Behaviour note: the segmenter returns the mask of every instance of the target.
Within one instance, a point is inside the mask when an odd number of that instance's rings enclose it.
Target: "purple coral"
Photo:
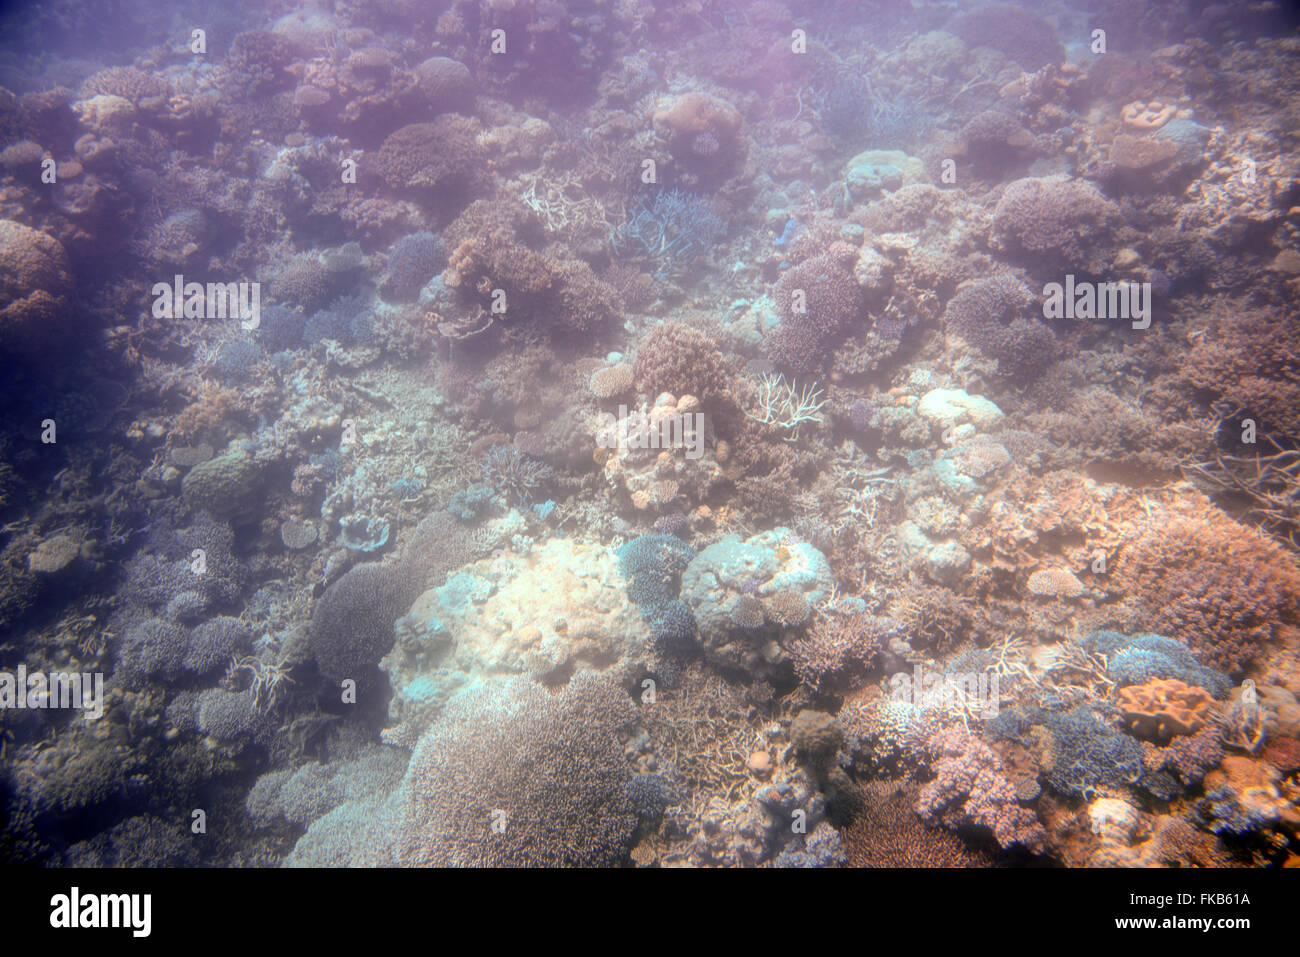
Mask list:
[[[926,745],[933,757],[932,768],[936,777],[922,788],[915,809],[927,823],[944,825],[952,829],[971,826],[989,829],[1003,849],[1018,845],[1033,851],[1040,851],[1046,839],[1046,832],[1033,812],[1017,804],[1016,788],[1005,775],[1000,760],[986,744],[962,728],[953,727],[937,732]]]
[[[994,211],[992,238],[1007,257],[1054,274],[1070,270],[1097,275],[1106,270],[1119,244],[1114,234],[1122,219],[1116,206],[1091,184],[1061,176],[1040,178],[1031,177],[1017,180],[1008,185]]]
[[[691,145],[691,151],[700,157],[710,157],[716,154],[720,148],[720,143],[716,135],[709,131],[705,131],[697,134],[693,139]]]
[[[1059,347],[1052,329],[1033,316],[1034,294],[1012,274],[1004,273],[977,280],[963,287],[948,304],[943,318],[948,329],[979,349],[986,356],[997,361],[1000,372],[1022,378],[1035,378],[1056,358]]]
[[[826,357],[833,342],[866,316],[865,296],[855,279],[847,260],[852,248],[838,249],[845,244],[838,244],[829,251],[811,258],[787,271],[777,283],[774,294],[781,316],[780,326],[766,337],[768,353],[776,364],[795,374],[805,374],[814,370]]]
[[[877,406],[868,399],[857,399],[850,407],[848,411],[848,417],[854,429],[860,432],[868,429],[877,410]]]

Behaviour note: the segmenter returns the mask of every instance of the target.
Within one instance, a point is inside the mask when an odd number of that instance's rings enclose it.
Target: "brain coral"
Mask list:
[[[425,733],[415,750],[399,795],[400,814],[396,847],[398,861],[409,866],[614,866],[624,862],[639,820],[629,796],[631,773],[618,733],[634,714],[630,699],[615,686],[593,675],[578,675],[557,695],[525,679],[480,683],[452,700],[442,718]]]
[[[474,83],[468,68],[458,61],[447,57],[436,56],[423,61],[413,69],[421,92],[427,98],[434,110],[440,112],[466,103],[473,98]]]
[[[71,283],[68,260],[61,243],[47,234],[10,220],[0,220],[0,348],[31,348],[47,342],[66,305]]]
[[[260,482],[261,472],[252,457],[241,451],[233,451],[196,465],[182,480],[182,494],[186,503],[192,507],[204,509],[213,515],[224,518],[247,517],[259,501],[256,491]]]
[[[351,569],[329,587],[314,608],[311,622],[310,645],[322,674],[337,681],[353,678],[360,689],[367,687],[376,675],[376,665],[392,646],[394,622],[402,612],[400,583],[390,568],[376,563],[365,563]]]
[[[1096,275],[1106,270],[1119,246],[1115,233],[1122,220],[1117,207],[1091,184],[1062,176],[1018,179],[1007,186],[994,211],[992,238],[995,245],[1012,260],[1053,273],[1073,271]]]
[[[474,122],[457,114],[446,114],[430,122],[403,126],[388,136],[381,145],[376,162],[378,173],[393,189],[422,195],[441,188],[472,183],[483,168],[485,157],[475,138]]]

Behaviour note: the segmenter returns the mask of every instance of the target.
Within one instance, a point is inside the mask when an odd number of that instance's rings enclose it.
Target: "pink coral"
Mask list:
[[[933,735],[926,744],[933,757],[932,768],[937,776],[921,789],[915,810],[929,823],[941,823],[953,829],[969,826],[988,828],[1003,849],[1018,845],[1036,852],[1041,851],[1047,834],[1033,812],[1017,803],[1015,787],[1005,775],[1001,762],[988,746],[964,729],[952,726]]]

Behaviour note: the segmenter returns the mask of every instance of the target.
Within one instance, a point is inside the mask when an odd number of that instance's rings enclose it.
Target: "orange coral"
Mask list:
[[[919,788],[916,784],[876,779],[863,786],[858,817],[842,833],[849,864],[854,867],[965,867],[986,866],[992,861],[989,854],[969,845],[951,832],[926,825],[913,810]]]
[[[1206,725],[1214,701],[1204,688],[1188,685],[1176,679],[1157,679],[1141,685],[1133,685],[1120,690],[1118,698],[1119,709],[1130,731],[1139,736],[1164,740],[1174,735],[1190,735]]]
[[[1284,620],[1294,620],[1300,610],[1300,569],[1294,557],[1256,530],[1243,527],[1201,499],[1183,510],[1184,516],[1163,516],[1147,522],[1133,546],[1126,548],[1115,578],[1146,607],[1153,631],[1187,642],[1204,662],[1235,674],[1262,654]]]
[[[1138,129],[1147,130],[1155,130],[1160,128],[1170,121],[1176,113],[1176,107],[1172,104],[1165,104],[1159,101],[1134,101],[1124,106],[1121,114],[1124,122],[1128,126]]]

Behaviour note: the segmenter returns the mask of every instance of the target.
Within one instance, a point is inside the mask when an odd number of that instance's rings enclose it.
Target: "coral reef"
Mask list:
[[[578,0],[365,0],[237,6],[193,23],[112,3],[86,43],[86,5],[61,0],[7,8],[0,52],[0,857],[35,866],[142,867],[386,866],[831,867],[849,866],[1242,867],[1300,863],[1300,337],[1300,123],[1296,122],[1297,21],[1277,3],[976,3]],[[61,678],[12,708],[8,681],[19,674],[104,676],[104,694],[77,702]]]

